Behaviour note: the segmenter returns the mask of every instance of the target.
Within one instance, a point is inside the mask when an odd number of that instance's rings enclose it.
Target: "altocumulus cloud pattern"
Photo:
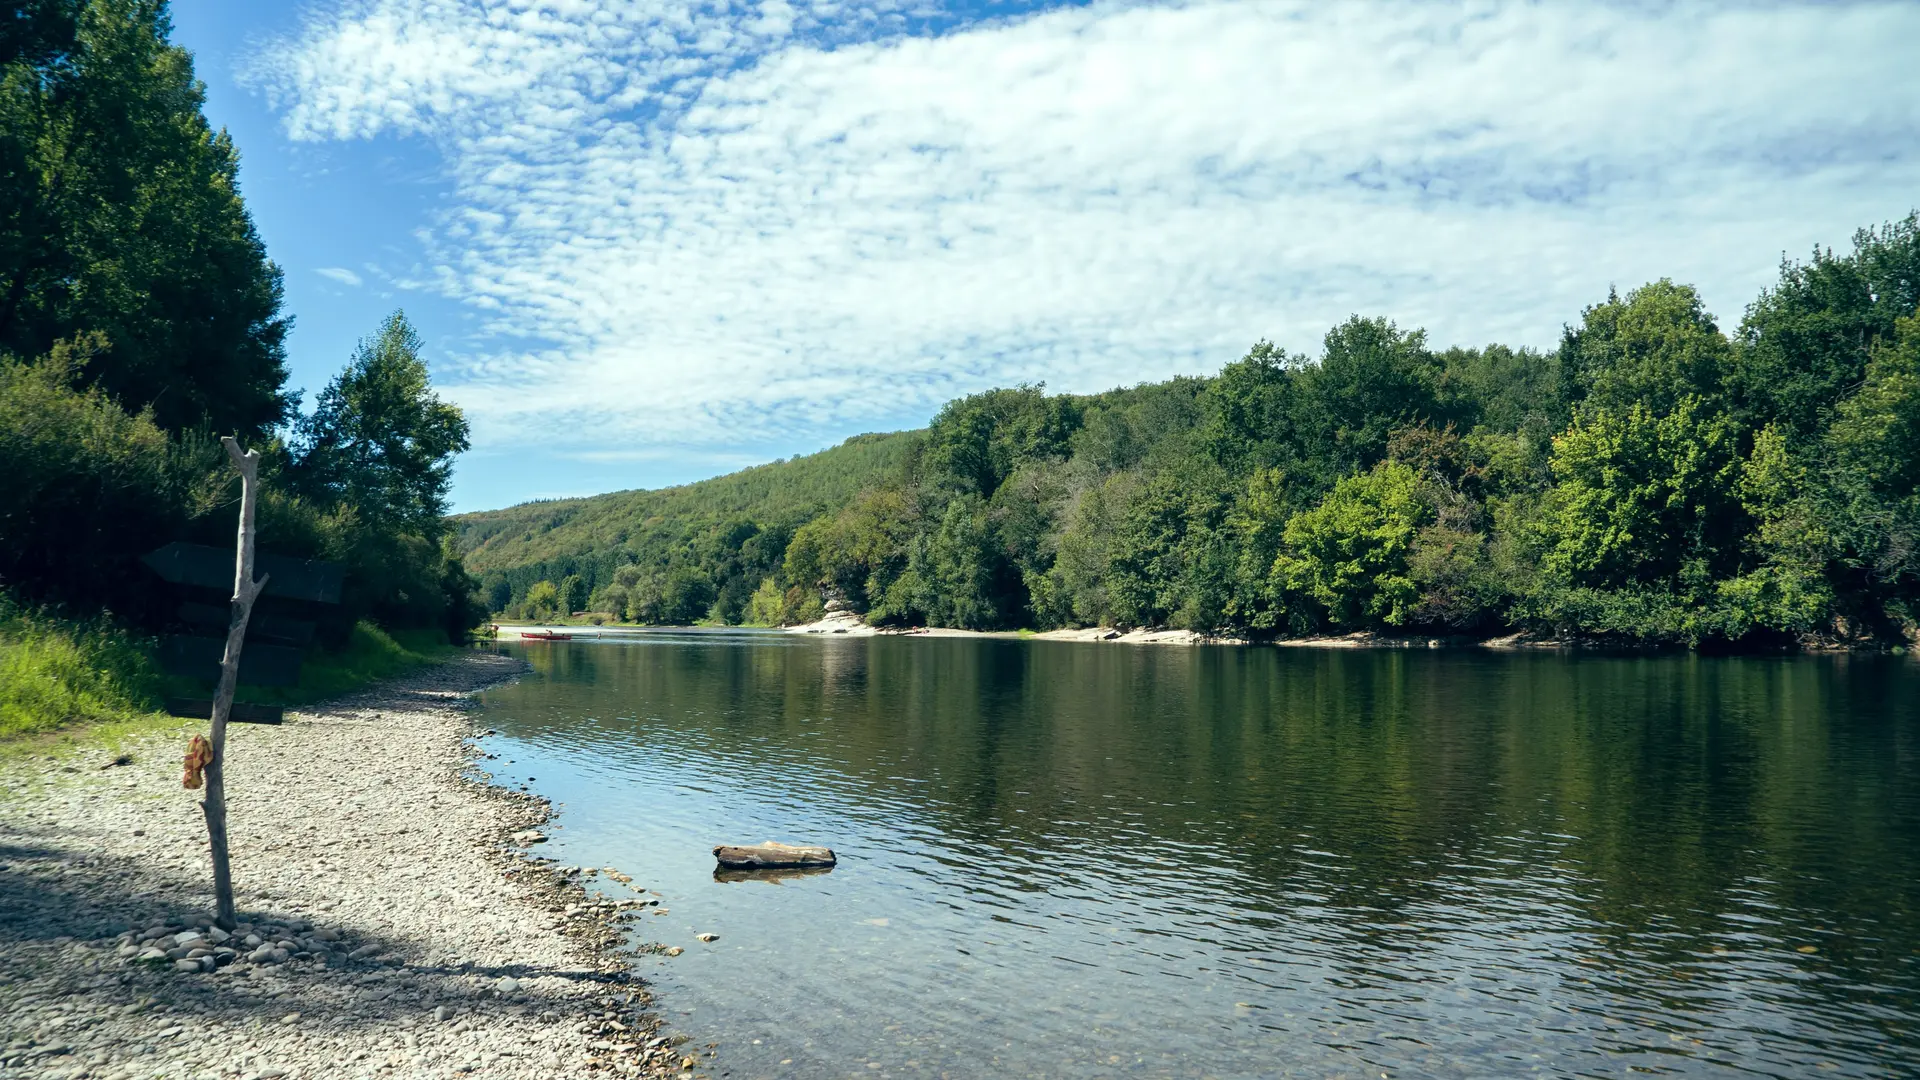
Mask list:
[[[483,443],[528,422],[601,433],[603,456],[849,430],[969,391],[1031,379],[1078,391],[1217,368],[1261,336],[1309,352],[1327,327],[1355,311],[1428,327],[1436,343],[1547,345],[1608,287],[1669,276],[1699,284],[1725,324],[1771,276],[1778,259],[1908,211],[1920,191],[1920,80],[1911,75],[1920,4],[1744,8],[1217,2],[1030,7],[868,3],[482,2],[372,0],[318,12],[249,71],[298,141],[425,138],[442,154],[453,200],[421,235],[418,265],[391,268],[407,287],[435,291],[485,314],[485,332],[449,373]]]

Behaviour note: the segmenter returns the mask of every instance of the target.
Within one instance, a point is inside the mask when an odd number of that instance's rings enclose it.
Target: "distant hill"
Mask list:
[[[655,490],[630,490],[583,498],[539,501],[454,517],[457,545],[469,571],[482,580],[483,592],[510,590],[517,597],[534,582],[580,575],[591,589],[612,580],[613,569],[629,563],[658,568],[680,563],[730,563],[736,592],[759,583],[758,574],[773,574],[792,532],[811,518],[840,510],[861,491],[898,475],[921,431],[857,435],[825,451],[753,467],[697,483]],[[744,597],[725,597],[734,604]]]

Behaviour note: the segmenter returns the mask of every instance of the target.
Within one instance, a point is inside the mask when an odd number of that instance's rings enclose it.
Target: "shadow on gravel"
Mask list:
[[[156,921],[194,919],[207,913],[205,908],[190,907],[178,894],[189,896],[196,890],[184,882],[165,881],[160,896],[132,884],[157,885],[153,868],[133,866],[129,860],[79,852],[17,836],[0,841],[0,862],[8,867],[0,873],[0,943],[46,940],[62,937],[85,939],[116,935],[137,915]],[[171,903],[163,893],[176,893]]]
[[[492,991],[499,979],[559,978],[569,982],[638,987],[625,974],[534,965],[418,965],[405,963],[408,942],[329,923],[325,916],[242,910],[240,920],[259,925],[299,918],[345,933],[339,950],[322,962],[312,960],[266,965],[238,962],[211,974],[174,971],[170,962],[131,963],[117,953],[120,933],[160,926],[203,925],[211,910],[206,882],[121,858],[75,852],[17,833],[0,839],[0,1013],[20,998],[80,998],[95,1008],[128,1007],[151,998],[175,1013],[190,1012],[204,1020],[274,1019],[296,1010],[315,1022],[341,1027],[374,1026],[428,1018],[437,1006],[450,1005],[456,1013],[480,1015],[500,1008],[544,1008],[544,995],[530,987],[505,1000]],[[348,959],[348,952],[367,950],[361,959]],[[14,1025],[0,1021],[0,1035]]]
[[[39,847],[22,847],[0,841],[0,867],[25,860],[42,859],[60,859],[65,853],[55,848]]]

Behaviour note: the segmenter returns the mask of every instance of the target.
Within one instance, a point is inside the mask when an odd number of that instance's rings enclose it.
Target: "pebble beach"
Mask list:
[[[0,1078],[547,1077],[697,1075],[707,1057],[661,1032],[646,989],[629,970],[626,922],[651,901],[625,871],[558,867],[538,855],[551,808],[538,797],[488,784],[469,709],[474,691],[520,674],[522,661],[478,651],[324,706],[289,713],[282,726],[232,725],[226,759],[238,927],[231,935],[211,925],[211,877],[198,793],[182,789],[180,761],[191,727],[127,739],[108,749],[10,757],[0,768]]]

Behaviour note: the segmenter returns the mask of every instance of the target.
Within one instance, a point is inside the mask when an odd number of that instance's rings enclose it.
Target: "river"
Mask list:
[[[661,900],[636,936],[686,950],[640,960],[674,1029],[719,1048],[710,1075],[737,1077],[1115,1077],[1920,1076],[1920,664],[1898,657],[1743,658],[1109,645],[989,639],[820,638],[766,632],[681,630],[500,647],[531,659],[535,673],[483,696],[490,770],[563,804],[547,854],[569,864],[620,867]],[[715,880],[712,845],[771,840],[832,845],[841,861],[830,873],[774,882]]]

